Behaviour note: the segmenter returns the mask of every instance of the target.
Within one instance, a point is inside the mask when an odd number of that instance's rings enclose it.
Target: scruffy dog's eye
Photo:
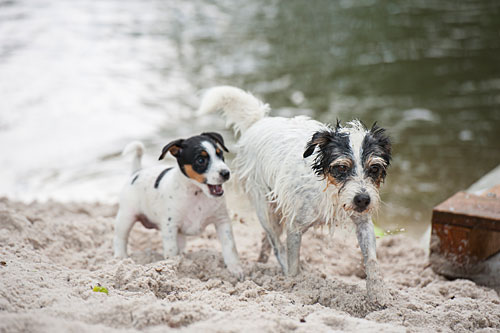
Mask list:
[[[380,172],[380,166],[378,165],[372,165],[371,167],[370,165],[369,171],[371,174],[376,175]]]
[[[344,174],[348,171],[348,167],[345,165],[336,165],[332,167],[332,169],[333,173],[340,174]]]

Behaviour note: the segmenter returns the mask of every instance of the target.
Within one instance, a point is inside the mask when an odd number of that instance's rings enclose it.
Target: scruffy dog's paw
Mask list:
[[[377,279],[375,280],[367,280],[367,289],[368,299],[370,303],[383,307],[389,306],[393,300],[391,295],[382,280]]]

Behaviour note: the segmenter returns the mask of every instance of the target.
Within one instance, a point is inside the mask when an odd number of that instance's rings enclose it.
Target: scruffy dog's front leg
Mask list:
[[[291,276],[295,276],[299,274],[300,270],[300,248],[301,244],[302,232],[298,230],[287,230],[287,237],[286,241],[287,249],[287,270],[286,275]]]
[[[286,251],[283,245],[280,240],[281,228],[278,216],[273,213],[273,207],[271,207],[265,198],[257,197],[253,199],[254,201],[255,207],[258,218],[261,224],[267,235],[269,241],[273,249],[275,255],[284,273],[287,274],[288,270],[287,266]]]
[[[361,249],[364,261],[366,276],[367,293],[369,301],[383,306],[388,304],[391,298],[387,289],[386,289],[379,270],[376,254],[376,243],[374,229],[371,217],[364,215],[359,216],[353,216],[352,219],[356,226],[357,236],[358,242]]]

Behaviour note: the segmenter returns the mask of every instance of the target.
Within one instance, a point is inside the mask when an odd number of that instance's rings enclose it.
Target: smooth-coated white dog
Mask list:
[[[350,220],[355,223],[357,236],[364,260],[366,275],[367,292],[369,300],[384,305],[391,297],[384,287],[377,262],[375,237],[371,214],[380,206],[379,187],[384,180],[391,160],[391,144],[385,130],[375,125],[368,130],[358,121],[353,121],[344,126],[339,123],[332,127],[303,116],[293,118],[267,117],[270,107],[248,93],[236,87],[222,86],[210,89],[205,94],[198,112],[202,114],[220,111],[226,117],[228,126],[232,126],[236,134],[241,134],[237,144],[236,157],[233,164],[237,177],[253,203],[260,221],[274,250],[275,255],[286,275],[295,276],[300,272],[300,250],[302,234],[312,226],[326,224],[331,228],[340,223]],[[286,252],[280,238],[284,228],[286,232]]]
[[[161,165],[141,169],[141,160],[145,149],[141,142],[133,142],[125,148],[123,154],[135,153],[132,170],[132,174],[121,192],[119,208],[115,222],[114,247],[114,256],[118,258],[127,258],[127,245],[129,233],[135,222],[140,222],[147,228],[160,229],[163,245],[163,254],[165,258],[175,256],[182,252],[185,245],[185,235],[198,235],[210,224],[214,224],[221,244],[224,261],[229,271],[240,279],[244,276],[236,248],[230,219],[227,212],[222,184],[230,178],[230,170],[224,161],[223,150],[227,151],[222,136],[214,131],[185,139],[174,140],[163,148],[160,160],[169,152],[177,159],[177,165],[168,167]]]

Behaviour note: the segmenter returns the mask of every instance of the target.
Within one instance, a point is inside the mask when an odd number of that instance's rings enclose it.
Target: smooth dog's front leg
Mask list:
[[[164,223],[161,228],[161,233],[163,245],[163,255],[165,259],[173,257],[179,255],[178,238],[178,227],[177,223],[173,223],[173,221],[168,221],[168,223]]]
[[[113,244],[114,254],[115,258],[127,258],[127,248],[128,238],[130,231],[132,227],[135,222],[135,218],[133,213],[126,210],[120,209],[117,215],[115,220]]]
[[[228,217],[218,219],[215,225],[218,237],[221,243],[223,258],[226,265],[229,271],[240,280],[242,280],[244,276],[243,270],[241,267],[236,247],[232,230],[231,223]]]
[[[178,253],[181,254],[182,254],[186,245],[186,236],[179,232],[177,234],[177,241]]]
[[[386,305],[390,300],[390,296],[386,288],[380,275],[376,254],[376,241],[373,224],[370,216],[363,215],[361,216],[353,216],[352,219],[356,226],[357,230],[357,239],[362,252],[365,267],[367,292],[369,300],[382,305]]]

